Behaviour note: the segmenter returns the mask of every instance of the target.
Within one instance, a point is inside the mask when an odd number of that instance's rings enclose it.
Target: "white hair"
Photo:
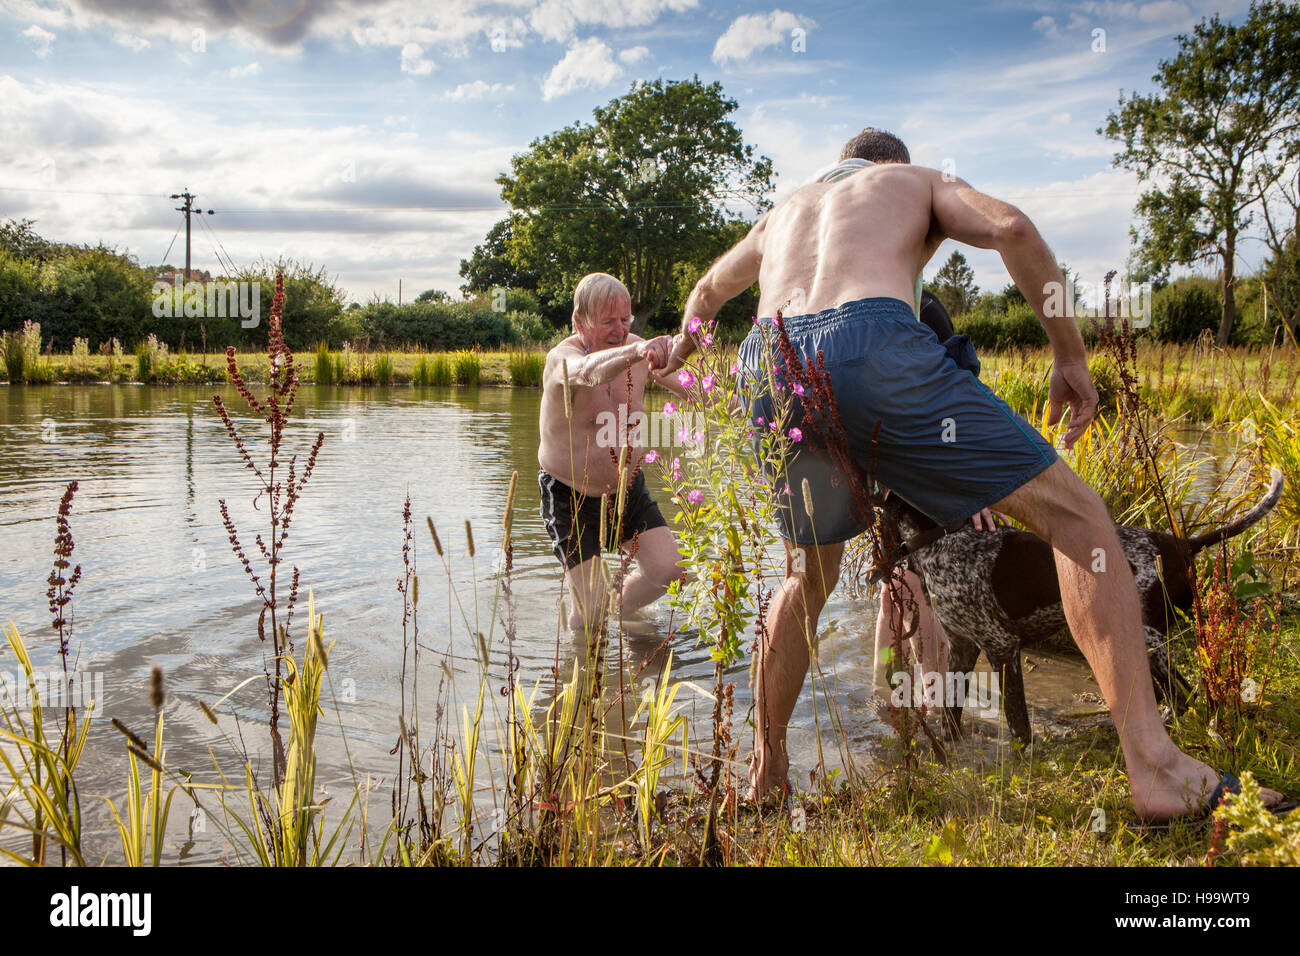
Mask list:
[[[587,274],[578,284],[574,293],[573,323],[576,329],[580,321],[585,325],[590,325],[592,317],[598,313],[607,303],[619,299],[627,299],[630,303],[630,293],[624,284],[614,276],[604,273]]]

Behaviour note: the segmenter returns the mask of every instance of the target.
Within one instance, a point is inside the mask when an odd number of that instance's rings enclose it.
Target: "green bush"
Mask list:
[[[491,349],[517,344],[521,341],[520,327],[536,334],[544,320],[495,311],[476,302],[445,303],[427,301],[399,305],[389,302],[372,303],[357,312],[363,334],[369,334],[372,340],[390,346],[398,344],[415,347],[431,352],[465,350],[476,348]]]
[[[148,383],[153,378],[153,353],[146,342],[142,342],[137,345],[135,353],[137,364],[137,380],[143,383]]]
[[[4,363],[10,384],[21,384],[24,380],[24,358],[23,339],[21,333],[5,331],[2,340]]]
[[[1222,305],[1212,280],[1193,278],[1176,281],[1156,292],[1153,299],[1152,314],[1153,331],[1161,341],[1184,343],[1195,342],[1206,329],[1213,334],[1217,333],[1222,314]]]
[[[30,384],[49,384],[55,381],[54,368],[50,360],[40,359],[25,368],[24,373],[25,381]]]
[[[553,327],[539,314],[532,312],[516,312],[507,313],[507,317],[518,341],[525,344],[536,345],[548,341],[554,331]]]
[[[328,386],[334,384],[334,360],[329,351],[327,343],[323,341],[318,345],[315,357],[315,373],[314,380],[316,385]]]
[[[1088,362],[1088,368],[1099,397],[1099,406],[1112,407],[1116,405],[1118,396],[1121,386],[1120,378],[1113,361],[1108,355],[1093,355]]]
[[[956,333],[969,335],[977,351],[1004,351],[1017,348],[1033,348],[1048,345],[1047,334],[1031,308],[1024,304],[1013,304],[1006,314],[983,311],[975,311],[954,318],[954,326]]]
[[[453,374],[456,384],[464,386],[477,386],[480,380],[481,370],[481,361],[478,353],[469,351],[461,351],[455,356]]]
[[[114,337],[136,343],[159,321],[151,313],[153,278],[132,259],[101,246],[74,250],[59,258],[45,263],[40,272],[43,316],[47,336],[52,339],[55,351],[64,352],[71,350],[75,336],[83,336],[98,344]]]
[[[541,385],[545,364],[545,357],[542,353],[517,351],[510,354],[508,360],[509,375],[512,385],[533,387]]]
[[[15,331],[21,327],[22,322],[32,316],[33,305],[41,296],[39,281],[40,268],[35,262],[18,258],[6,251],[0,249],[0,330]]]
[[[428,384],[438,386],[450,386],[453,381],[453,375],[452,362],[449,356],[444,354],[434,355],[430,363],[428,374]]]

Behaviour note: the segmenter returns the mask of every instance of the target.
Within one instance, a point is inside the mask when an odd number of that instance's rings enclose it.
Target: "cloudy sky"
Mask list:
[[[740,107],[733,116],[749,143],[774,160],[778,199],[834,160],[842,143],[866,124],[893,130],[909,144],[914,162],[946,169],[1027,211],[1057,253],[1089,281],[1124,265],[1137,178],[1110,165],[1115,145],[1096,134],[1122,90],[1149,91],[1158,61],[1176,52],[1175,38],[1208,14],[1243,20],[1247,0],[1156,0],[1152,2],[819,0],[781,4],[699,0],[0,0],[0,218],[35,218],[41,235],[70,243],[102,241],[149,264],[161,263],[182,219],[168,195],[187,186],[214,214],[195,227],[194,265],[219,272],[219,255],[239,265],[280,254],[327,268],[353,300],[396,296],[459,285],[458,264],[505,211],[494,179],[534,138],[582,119],[642,79],[716,79]],[[1009,280],[997,255],[969,249],[980,286],[996,290]],[[165,261],[183,265],[183,231]],[[1247,242],[1242,252],[1253,268],[1263,246]],[[931,276],[950,251],[946,245],[926,269]]]

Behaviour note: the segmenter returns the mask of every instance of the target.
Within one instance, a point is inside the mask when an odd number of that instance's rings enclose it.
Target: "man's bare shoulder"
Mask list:
[[[555,383],[563,376],[561,366],[564,361],[568,360],[572,369],[575,362],[584,358],[586,353],[581,346],[578,336],[574,334],[561,342],[549,350],[546,356],[543,377],[543,389]]]
[[[546,359],[547,365],[568,358],[581,358],[586,354],[576,333],[565,339],[552,348],[547,354]]]

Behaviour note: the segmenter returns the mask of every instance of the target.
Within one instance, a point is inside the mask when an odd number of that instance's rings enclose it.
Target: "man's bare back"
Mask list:
[[[911,302],[915,278],[943,239],[932,222],[932,180],[940,175],[934,170],[898,164],[875,165],[835,183],[815,183],[802,187],[767,214],[759,234],[761,258],[759,315],[814,313],[860,298],[886,296]]]

